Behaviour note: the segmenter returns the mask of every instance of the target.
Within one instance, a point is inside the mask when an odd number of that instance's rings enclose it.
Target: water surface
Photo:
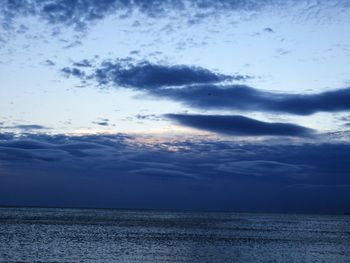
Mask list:
[[[0,262],[24,261],[29,262],[182,262],[270,262],[302,263],[316,262],[335,263],[350,262],[350,216],[320,215],[259,214],[239,213],[219,213],[124,210],[37,208],[0,208]]]

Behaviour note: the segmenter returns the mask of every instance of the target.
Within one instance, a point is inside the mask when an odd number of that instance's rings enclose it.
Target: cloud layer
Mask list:
[[[247,86],[237,85],[199,85],[189,87],[185,89],[178,90],[170,89],[159,91],[157,94],[153,93],[151,95],[164,97],[182,102],[195,108],[206,109],[238,110],[243,111],[260,111],[282,113],[300,115],[309,115],[318,112],[327,112],[350,111],[350,105],[348,102],[350,98],[350,88],[341,89],[314,94],[300,94],[276,93],[259,90]]]
[[[195,128],[219,133],[228,135],[245,136],[309,136],[312,134],[312,130],[298,125],[282,123],[274,123],[264,122],[241,116],[225,115],[201,115],[179,114],[168,114],[165,116],[183,125]]]
[[[55,136],[32,134],[16,136],[8,133],[0,135],[0,204],[7,204],[130,207],[155,208],[159,207],[176,208],[231,209],[289,211],[346,211],[350,198],[348,188],[350,184],[350,168],[348,160],[350,149],[349,144],[297,144],[289,145],[268,141],[259,144],[239,143],[201,138],[186,138],[171,141],[152,138],[150,143],[143,137],[123,135],[124,134],[79,136],[55,135]],[[319,185],[328,185],[320,189]]]
[[[3,22],[2,24],[4,28],[9,28],[15,19],[19,17],[30,16],[36,16],[50,24],[56,25],[69,26],[79,30],[84,30],[90,25],[111,15],[115,15],[121,18],[129,17],[134,13],[140,13],[152,18],[162,17],[174,13],[183,15],[188,18],[189,23],[193,23],[204,20],[208,17],[224,13],[236,11],[258,12],[262,10],[266,7],[271,7],[279,9],[296,5],[300,5],[308,18],[321,15],[323,11],[332,8],[349,8],[348,2],[344,0],[335,0],[319,3],[315,5],[304,0],[290,1],[283,1],[273,0],[269,1],[249,0],[230,1],[230,0],[213,1],[199,0],[190,1],[186,0],[166,0],[162,1],[154,0],[139,0],[135,1],[129,0],[59,0],[55,1],[47,0],[24,0],[18,1],[8,0],[4,0],[0,8],[0,12]]]
[[[135,64],[120,61],[114,62],[104,61],[89,78],[94,78],[100,85],[113,83],[120,86],[138,89],[147,90],[157,89],[165,87],[180,86],[196,84],[206,84],[217,83],[225,81],[242,80],[249,78],[248,76],[238,75],[230,76],[216,73],[204,68],[184,65],[172,65],[174,66],[154,64],[146,61]],[[64,68],[62,72],[79,77],[84,76],[83,72],[77,68]]]
[[[163,65],[158,65],[147,62],[136,64],[105,61],[99,66],[93,68],[91,72],[87,72],[81,67],[68,67],[61,70],[65,73],[80,78],[82,81],[93,80],[99,85],[112,85],[116,87],[124,87],[146,92],[153,96],[159,97],[181,102],[192,107],[202,109],[252,111],[260,111],[293,114],[298,115],[309,115],[318,112],[327,112],[350,111],[350,88],[327,91],[319,93],[309,94],[278,93],[255,89],[246,85],[227,83],[228,82],[241,81],[252,77],[244,75],[225,75],[213,72],[207,69],[182,65],[175,65],[171,66]]]

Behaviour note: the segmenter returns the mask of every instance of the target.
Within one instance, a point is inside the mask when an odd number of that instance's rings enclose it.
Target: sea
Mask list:
[[[205,212],[170,211],[142,210],[37,208],[0,208],[0,262],[216,262],[265,262],[308,263],[313,262],[322,263],[350,263],[350,215],[263,214],[255,213]]]

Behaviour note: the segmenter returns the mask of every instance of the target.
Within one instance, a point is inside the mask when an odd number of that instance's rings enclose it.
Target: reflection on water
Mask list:
[[[70,262],[109,262],[113,261],[126,262],[285,262],[338,262],[350,262],[350,216],[257,214],[239,213],[197,213],[187,212],[107,210],[27,208],[0,208],[0,261],[9,262],[13,261]]]

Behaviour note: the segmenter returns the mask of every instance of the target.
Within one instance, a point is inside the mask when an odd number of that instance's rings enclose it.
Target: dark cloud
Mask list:
[[[350,127],[350,116],[345,116],[336,118],[338,120],[342,122],[343,122],[343,126],[348,127]]]
[[[7,129],[11,130],[15,129],[24,131],[39,130],[45,130],[50,128],[41,125],[35,124],[17,124],[19,125],[4,126],[0,126],[0,129]]]
[[[276,93],[259,90],[247,86],[239,85],[201,85],[197,86],[193,86],[179,90],[169,89],[160,91],[156,94],[151,95],[166,97],[175,100],[181,101],[193,107],[207,109],[225,109],[232,110],[255,111],[281,112],[286,113],[300,115],[308,115],[317,112],[329,112],[346,111],[350,110],[350,105],[348,102],[350,98],[350,88],[329,91],[313,94],[300,94]]]
[[[47,129],[47,127],[40,125],[32,124],[34,125],[18,125],[12,126],[15,128],[25,130],[34,130]]]
[[[154,114],[138,114],[134,117],[136,117],[136,119],[141,120],[149,120],[158,121],[162,120],[162,117],[158,115]]]
[[[229,23],[236,23],[241,20],[254,20],[260,14],[274,10],[278,13],[282,10],[292,14],[294,19],[301,17],[302,21],[312,20],[333,22],[337,18],[347,14],[350,7],[346,0],[333,0],[320,2],[316,5],[309,1],[303,0],[286,1],[274,0],[265,1],[255,0],[241,0],[237,1],[225,0],[216,1],[200,0],[166,0],[162,1],[156,0],[67,0],[2,0],[0,7],[0,27],[2,31],[0,43],[5,43],[20,34],[24,35],[29,40],[33,37],[50,41],[69,32],[68,43],[63,48],[72,48],[82,44],[82,39],[92,27],[107,18],[120,19],[128,19],[130,26],[146,26],[164,18],[168,25],[163,28],[164,32],[170,33],[181,24],[191,26],[223,17],[227,18]],[[42,25],[39,30],[46,30],[42,35],[29,23],[25,25],[21,24],[26,18],[33,19]],[[187,39],[179,42],[178,48],[185,48],[189,45],[197,45],[196,41]],[[200,42],[205,45],[205,41]]]
[[[13,138],[13,133],[0,133],[0,140],[9,140]]]
[[[53,145],[49,143],[31,139],[30,140],[30,136],[28,139],[18,139],[12,138],[12,140],[9,140],[1,142],[0,144],[2,147],[11,148],[16,148],[24,150],[38,149],[44,149],[52,147]]]
[[[263,31],[267,33],[274,33],[274,30],[272,28],[268,27],[266,28],[264,28]]]
[[[309,189],[326,188],[346,188],[346,190],[350,189],[350,185],[325,185],[309,184],[294,184],[296,185],[292,185],[289,187],[298,188]]]
[[[109,119],[105,118],[100,118],[99,120],[91,122],[94,124],[102,126],[109,126]]]
[[[85,59],[84,60],[77,62],[73,63],[73,66],[76,67],[92,67],[92,66],[89,60]]]
[[[348,159],[350,155],[350,144],[325,144],[297,143],[288,145],[283,141],[267,141],[256,144],[188,137],[172,141],[154,139],[152,144],[145,142],[142,137],[119,134],[79,136],[35,134],[17,135],[0,133],[0,203],[5,204],[50,205],[54,204],[84,206],[138,207],[149,208],[161,207],[174,208],[194,208],[200,206],[204,209],[249,210],[254,211],[268,209],[269,211],[342,212],[349,208],[350,195],[348,190],[350,167]],[[300,185],[308,187],[294,187]]]
[[[283,123],[272,123],[260,121],[242,116],[224,115],[201,115],[179,114],[167,114],[165,116],[183,125],[195,128],[209,131],[228,135],[245,136],[309,136],[312,134],[312,130],[298,125]]]
[[[70,68],[66,67],[61,70],[65,75],[66,73],[66,76],[72,76],[76,77],[81,78],[85,77],[85,73],[81,70],[77,68]]]
[[[204,68],[181,65],[170,66],[158,65],[146,62],[135,64],[128,62],[115,63],[106,61],[102,63],[99,67],[94,68],[92,73],[88,73],[76,68],[64,68],[63,70],[66,74],[75,76],[79,78],[83,81],[90,80],[94,80],[100,85],[113,85],[117,87],[125,87],[144,91],[153,96],[166,98],[184,103],[194,108],[209,109],[251,111],[258,111],[277,112],[300,115],[309,115],[318,112],[327,112],[350,111],[350,88],[327,91],[319,93],[307,94],[298,94],[270,92],[253,88],[245,85],[231,84],[226,82],[244,80],[251,77],[243,75],[236,75],[230,76],[212,72]]]
[[[133,50],[128,53],[131,55],[136,55],[140,54],[140,51],[136,50]]]
[[[277,175],[282,173],[286,173],[290,177],[296,177],[296,178],[300,177],[301,173],[314,168],[306,165],[298,165],[278,162],[274,161],[258,160],[252,161],[238,161],[228,162],[218,166],[218,170],[225,172],[234,172],[238,174],[253,176],[264,176],[273,174]]]
[[[47,66],[55,66],[55,63],[51,60],[47,59],[49,60],[45,60],[43,64]]]
[[[146,90],[172,86],[179,86],[197,84],[202,84],[217,83],[225,81],[242,80],[249,78],[249,76],[239,75],[230,76],[213,72],[205,68],[182,65],[163,65],[153,64],[149,62],[142,62],[135,64],[127,60],[120,60],[114,62],[106,61],[101,64],[100,67],[96,68],[92,74],[86,77],[89,79],[94,78],[100,85],[108,84],[112,84],[120,86]],[[70,68],[65,67],[62,71],[67,74],[82,78],[85,76],[85,73],[79,69],[74,67]]]
[[[207,17],[235,11],[262,11],[266,7],[284,8],[297,5],[300,2],[306,17],[318,17],[322,15],[322,10],[327,10],[331,8],[348,8],[349,6],[345,0],[334,0],[323,3],[319,3],[317,6],[304,0],[290,1],[282,1],[274,0],[270,1],[248,0],[233,1],[229,0],[214,1],[200,0],[166,0],[162,1],[156,0],[138,0],[136,1],[128,0],[58,0],[54,1],[50,0],[4,0],[1,5],[0,10],[3,19],[2,26],[6,29],[10,28],[16,18],[28,16],[34,16],[38,17],[49,24],[55,25],[68,26],[80,31],[101,20],[108,16],[113,15],[122,18],[130,17],[134,13],[139,12],[151,18],[157,18],[176,13],[184,14],[190,24],[194,24],[205,20]]]
[[[71,26],[78,30],[85,30],[89,25],[110,15],[117,15],[120,17],[129,17],[134,11],[139,12],[153,18],[163,16],[178,9],[184,11],[186,6],[190,12],[200,13],[209,10],[213,11],[232,9],[256,9],[261,5],[259,1],[248,0],[246,1],[236,1],[233,3],[230,1],[223,1],[210,3],[204,0],[189,1],[179,0],[167,0],[163,1],[153,0],[139,0],[135,1],[127,0],[70,0],[58,0],[54,1],[48,0],[4,0],[1,6],[0,11],[4,20],[2,24],[4,28],[10,28],[14,19],[21,16],[36,16],[50,24],[57,25]],[[195,19],[196,14],[192,15]]]
[[[91,123],[96,124],[102,126],[109,126],[109,125],[108,121],[95,121]]]
[[[50,24],[57,25],[61,25],[74,27],[77,30],[84,30],[89,24],[102,19],[107,15],[115,12],[116,10],[126,8],[130,3],[129,1],[115,0],[100,0],[102,1],[88,0],[83,1],[77,0],[59,0],[55,1],[47,0],[23,0],[19,1],[13,0],[6,0],[2,4],[0,10],[2,14],[6,28],[10,27],[14,19],[21,16],[36,16]]]
[[[199,177],[198,176],[194,174],[188,173],[182,171],[178,171],[173,169],[155,168],[140,168],[142,169],[131,170],[130,173],[140,174],[145,175],[159,177],[166,179],[174,179],[178,178],[183,179],[181,178],[190,179],[199,179]]]

